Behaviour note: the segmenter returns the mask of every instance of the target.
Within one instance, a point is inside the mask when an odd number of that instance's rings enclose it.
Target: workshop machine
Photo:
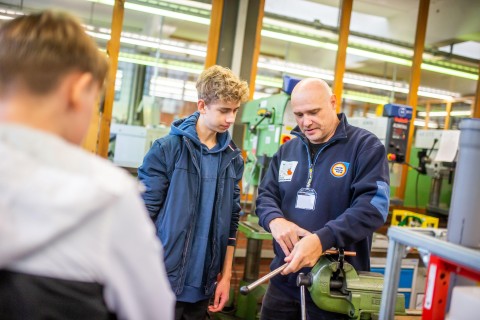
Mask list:
[[[384,145],[387,152],[387,158],[390,162],[397,163],[404,163],[405,161],[408,139],[408,135],[410,128],[410,121],[412,117],[413,108],[409,106],[397,104],[385,104],[383,107],[383,117],[372,118],[356,117],[348,118],[349,124],[365,129],[375,134]]]
[[[246,126],[243,148],[247,154],[244,175],[246,194],[253,190],[251,212],[246,219],[239,222],[238,230],[246,236],[247,242],[244,274],[239,286],[243,286],[258,278],[261,256],[262,240],[273,240],[271,235],[258,225],[258,217],[253,214],[255,210],[255,202],[258,186],[269,164],[272,157],[281,145],[291,139],[290,131],[297,125],[290,104],[290,95],[293,88],[299,80],[285,76],[283,92],[268,97],[250,101],[243,106],[242,121]],[[236,305],[236,316],[243,319],[256,319],[266,287],[265,285],[260,285],[246,295],[238,297]]]
[[[429,197],[426,209],[427,213],[437,216],[446,216],[449,212],[450,193],[447,192],[452,189],[454,174],[456,166],[460,132],[459,130],[427,130],[419,129],[416,133],[415,142],[414,146],[419,150],[417,154],[419,162],[417,169],[418,173],[427,175],[431,177],[431,181]],[[446,180],[448,182],[448,186],[443,185]]]
[[[297,282],[301,295],[302,320],[306,318],[305,295],[305,286],[309,291],[313,302],[322,310],[343,314],[352,319],[376,319],[380,311],[380,306],[384,280],[382,274],[370,272],[358,272],[348,263],[344,261],[344,257],[348,252],[332,250],[327,250],[326,254],[322,255],[311,271],[307,274],[300,273],[297,278]],[[250,285],[241,288],[241,293],[246,294],[265,281],[280,273],[288,264],[285,264]],[[403,294],[398,294],[395,304],[395,314],[400,315],[405,314],[405,299]],[[333,257],[335,253],[338,253],[338,260]]]

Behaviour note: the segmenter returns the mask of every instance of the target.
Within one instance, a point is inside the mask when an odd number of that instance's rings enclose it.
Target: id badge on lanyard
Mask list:
[[[315,190],[311,188],[301,188],[297,193],[296,205],[295,206],[296,208],[308,210],[314,210],[315,208],[316,197],[317,195]]]
[[[297,208],[307,210],[314,210],[316,201],[317,194],[315,190],[316,189],[310,188],[310,187],[313,177],[313,167],[314,166],[310,165],[308,179],[306,188],[301,188],[297,193],[296,205],[294,206]]]

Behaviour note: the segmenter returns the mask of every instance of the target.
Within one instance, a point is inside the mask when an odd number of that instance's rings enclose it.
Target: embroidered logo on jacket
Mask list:
[[[337,163],[333,164],[330,170],[330,172],[334,177],[339,178],[340,178],[346,175],[347,171],[348,171],[349,163],[345,162],[335,162]]]
[[[279,182],[284,182],[291,181],[295,170],[298,163],[298,161],[282,161],[279,168]]]

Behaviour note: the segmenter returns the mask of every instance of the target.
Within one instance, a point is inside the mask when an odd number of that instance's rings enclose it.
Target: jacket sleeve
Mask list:
[[[281,200],[278,181],[279,163],[279,150],[273,157],[268,168],[267,172],[261,182],[258,190],[258,194],[256,202],[256,213],[259,218],[259,223],[266,231],[271,232],[269,225],[272,220],[276,218],[284,218],[283,214],[280,208],[281,206]]]
[[[164,202],[168,189],[169,183],[166,158],[164,148],[161,143],[162,139],[155,141],[151,148],[145,156],[142,164],[138,169],[138,179],[142,182],[145,187],[145,191],[142,196],[150,217],[155,221]]]
[[[355,164],[352,169],[355,175],[351,187],[352,197],[350,203],[350,207],[334,220],[329,221],[323,228],[315,232],[319,236],[323,248],[338,247],[343,247],[361,240],[369,236],[385,222],[388,214],[390,190],[389,187],[389,174],[385,148],[379,141],[360,151],[356,158]]]
[[[239,184],[242,178],[244,169],[244,163],[242,157],[238,156],[234,161],[236,161],[235,170],[236,168],[236,175],[233,199],[233,207],[231,221],[230,225],[229,238],[227,245],[232,246],[236,246],[236,236],[238,227],[241,208],[240,197],[241,192]]]
[[[120,200],[110,207],[112,212],[109,231],[106,235],[107,239],[106,253],[102,257],[105,262],[104,274],[106,278],[104,290],[105,301],[110,310],[115,312],[118,319],[174,319],[174,311],[175,297],[171,289],[166,273],[163,260],[163,250],[160,242],[156,236],[154,228],[148,216],[138,192],[132,191],[124,194]]]

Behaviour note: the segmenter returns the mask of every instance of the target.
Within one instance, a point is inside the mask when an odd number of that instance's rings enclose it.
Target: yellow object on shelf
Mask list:
[[[417,227],[428,228],[438,228],[439,219],[437,218],[421,214],[406,210],[399,210],[395,209],[392,214],[391,225],[394,226]]]

